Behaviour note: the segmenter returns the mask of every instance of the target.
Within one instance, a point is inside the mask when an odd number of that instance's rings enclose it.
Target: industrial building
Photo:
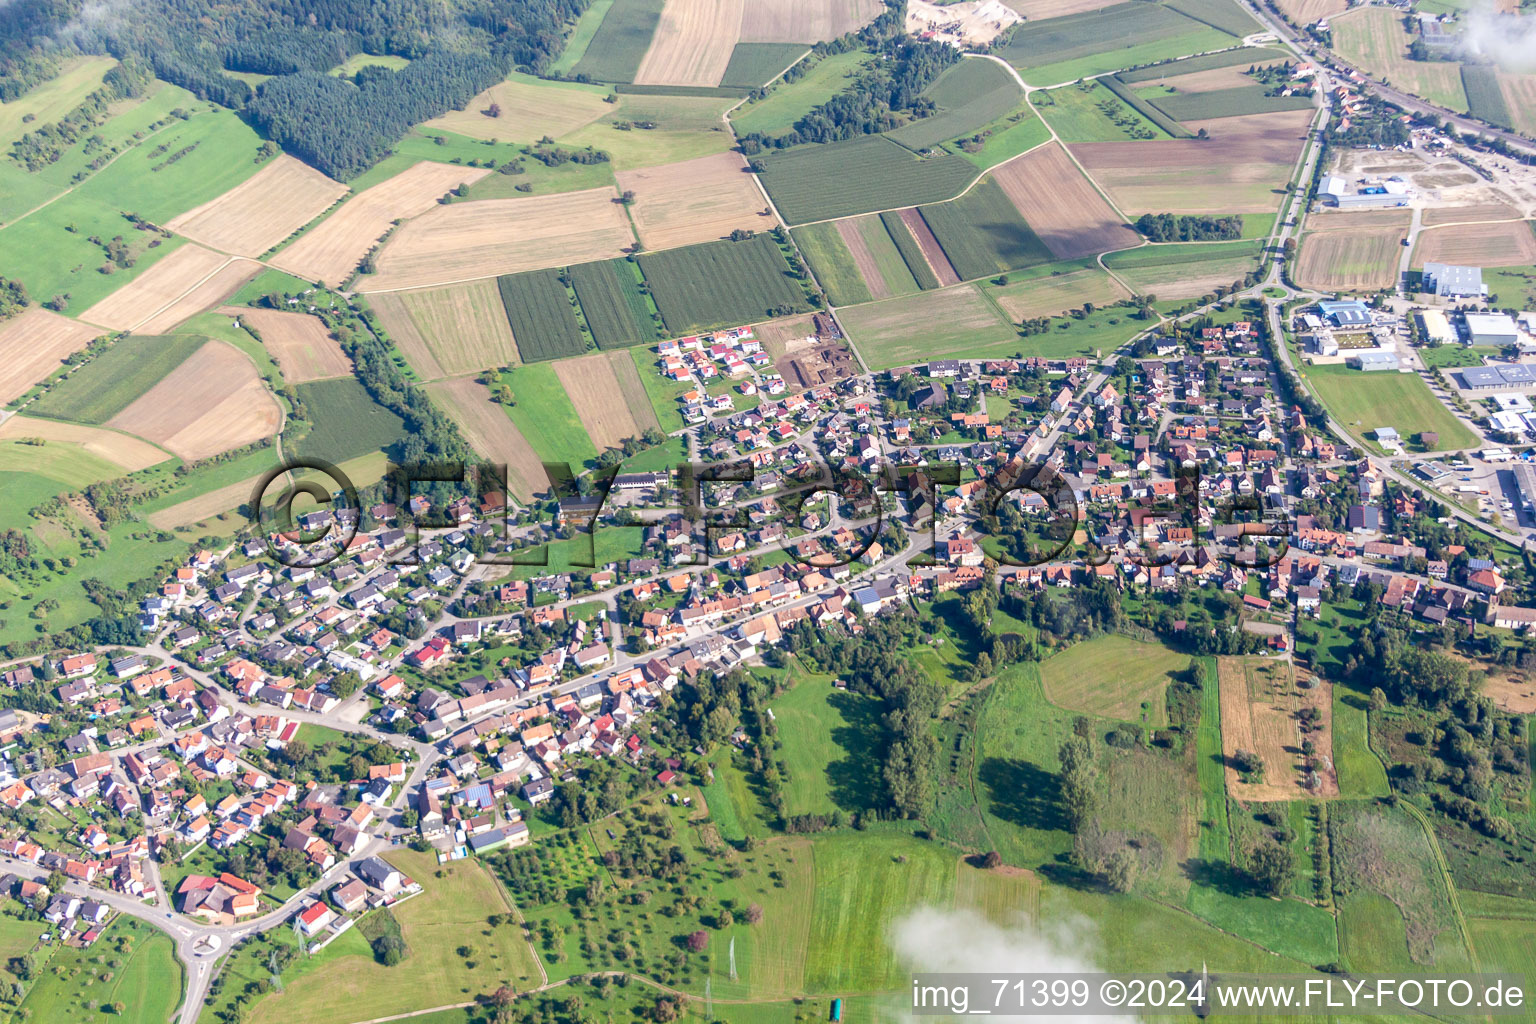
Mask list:
[[[1469,343],[1475,345],[1503,346],[1516,344],[1519,339],[1519,331],[1514,319],[1506,314],[1467,313],[1464,317]]]
[[[1527,462],[1520,462],[1513,469],[1515,483],[1523,506],[1530,510],[1536,510],[1536,468]]]
[[[1432,343],[1450,343],[1458,340],[1456,332],[1445,313],[1434,309],[1424,309],[1416,313],[1425,340]]]
[[[1339,327],[1366,327],[1373,324],[1373,315],[1365,304],[1357,300],[1343,300],[1341,301],[1321,301],[1317,304],[1321,316],[1332,325]]]
[[[1367,372],[1384,371],[1397,371],[1400,367],[1399,359],[1395,353],[1381,350],[1368,350],[1346,356],[1346,365],[1352,368]]]
[[[1410,192],[1409,186],[1400,180],[1392,179],[1363,185],[1355,192],[1351,193],[1344,178],[1334,175],[1326,177],[1320,186],[1319,194],[1326,201],[1341,209],[1380,208],[1406,205]]]
[[[1461,368],[1458,372],[1463,382],[1463,387],[1469,390],[1479,391],[1536,386],[1536,374],[1529,365],[1517,364],[1497,364],[1489,366]]]
[[[1481,268],[1430,262],[1425,264],[1422,273],[1422,290],[1442,298],[1483,297],[1488,291],[1482,280]]]

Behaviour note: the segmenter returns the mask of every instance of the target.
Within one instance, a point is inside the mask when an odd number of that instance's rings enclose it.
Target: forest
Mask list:
[[[1148,213],[1140,216],[1135,223],[1135,228],[1152,242],[1176,242],[1232,240],[1241,238],[1243,227],[1242,215],[1217,216],[1199,215],[1177,215],[1170,213],[1154,214]]]

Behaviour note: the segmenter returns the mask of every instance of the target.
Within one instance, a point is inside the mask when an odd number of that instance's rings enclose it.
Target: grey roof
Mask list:
[[[1423,280],[1426,290],[1432,290],[1437,296],[1456,295],[1475,295],[1484,293],[1481,268],[1431,262],[1427,262],[1423,269]]]

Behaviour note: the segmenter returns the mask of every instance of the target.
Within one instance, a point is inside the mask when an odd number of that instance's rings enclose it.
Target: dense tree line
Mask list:
[[[1135,228],[1152,242],[1201,241],[1232,240],[1242,237],[1243,219],[1241,215],[1218,216],[1200,215],[1177,215],[1170,213],[1153,214],[1149,213],[1141,216],[1135,223]]]
[[[29,305],[29,297],[22,282],[0,277],[0,322],[22,312]]]
[[[29,171],[35,172],[57,161],[65,150],[107,119],[110,105],[114,102],[139,96],[151,81],[150,69],[140,61],[131,60],[117,64],[104,75],[102,86],[93,91],[78,105],[57,121],[44,124],[27,132],[11,144],[10,157]]]

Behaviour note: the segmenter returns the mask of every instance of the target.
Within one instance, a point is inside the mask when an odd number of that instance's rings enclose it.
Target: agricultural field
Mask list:
[[[633,244],[633,234],[617,195],[610,187],[554,195],[457,203],[440,206],[402,226],[376,258],[376,273],[361,278],[358,288],[366,293],[448,284],[618,256]]]
[[[1331,769],[1318,772],[1318,785],[1307,788],[1299,754],[1303,740],[1297,716],[1306,708],[1316,708],[1321,714],[1316,730],[1310,735],[1321,751],[1332,751],[1332,697],[1329,685],[1321,682],[1310,689],[1301,687],[1291,663],[1272,659],[1223,657],[1218,662],[1223,754],[1226,760],[1226,781],[1228,792],[1237,799],[1248,801],[1275,801],[1339,795],[1337,776]],[[1244,778],[1235,766],[1235,756],[1240,751],[1257,754],[1264,768],[1259,778]]]
[[[132,330],[151,318],[217,272],[230,260],[227,256],[190,244],[180,247],[134,280],[80,314],[80,318],[88,323],[121,331]]]
[[[352,363],[320,319],[312,315],[257,308],[226,307],[219,312],[238,319],[255,330],[281,369],[284,379],[291,383],[300,383],[352,374]]]
[[[1127,142],[1142,139],[1166,138],[1167,134],[1159,126],[1124,102],[1099,81],[1090,80],[1032,94],[1031,103],[1063,143],[1102,142]]]
[[[1020,70],[1026,83],[1036,86],[1054,85],[1120,69],[1234,45],[1233,36],[1177,12],[1171,6],[1134,3],[1127,3],[1038,22],[1027,22],[1017,28],[999,55]]]
[[[599,349],[610,349],[650,343],[658,338],[660,331],[654,303],[642,287],[638,264],[626,259],[580,264],[567,269],[585,321]]]
[[[1444,61],[1412,61],[1407,53],[1412,39],[1398,13],[1386,8],[1371,7],[1347,12],[1329,20],[1334,50],[1345,60],[1378,78],[1390,82],[1393,87],[1457,112],[1466,110],[1468,105],[1458,64]]]
[[[1167,139],[1133,142],[1093,142],[1070,145],[1071,152],[1121,211],[1133,218],[1143,213],[1272,213],[1279,207],[1284,188],[1300,155],[1311,113],[1300,110],[1188,123],[1184,126],[1193,132],[1205,127],[1211,140]]]
[[[1380,426],[1393,426],[1406,439],[1425,430],[1439,434],[1439,441],[1433,450],[1446,451],[1477,447],[1477,439],[1429,390],[1426,384],[1417,375],[1389,372],[1364,373],[1336,364],[1304,367],[1302,376],[1334,417],[1358,438]]]
[[[1130,293],[1108,274],[1094,266],[1067,264],[1044,274],[1046,267],[1034,268],[1036,272],[1027,274],[1010,274],[1008,285],[991,287],[990,294],[1011,321],[1017,322],[1042,316],[1055,316],[1090,302],[1097,306],[1106,306],[1130,297]]]
[[[48,442],[49,462],[53,459],[60,446],[76,447],[84,452],[112,463],[126,472],[133,472],[161,463],[170,457],[168,453],[132,435],[98,427],[19,415],[13,415],[0,424],[0,440],[38,439]]]
[[[137,333],[154,334],[170,333],[201,313],[214,307],[242,288],[262,270],[261,263],[240,257],[231,259],[179,297],[136,326]],[[177,252],[185,251],[195,247],[187,246]]]
[[[883,9],[877,0],[755,0],[746,5],[741,22],[740,37],[743,43],[813,43],[835,39],[870,22]]]
[[[270,264],[303,278],[334,286],[346,280],[397,220],[413,218],[435,207],[438,199],[461,184],[471,184],[490,172],[486,169],[422,161],[348,199],[338,209],[271,258]]]
[[[632,359],[622,350],[556,361],[551,365],[571,401],[587,434],[599,450],[619,447],[627,439],[637,439],[648,429],[660,429]]]
[[[881,218],[869,215],[837,222],[837,228],[873,298],[884,298],[908,294],[918,289],[918,283]]]
[[[901,146],[877,135],[842,142],[803,146],[764,157],[765,171],[759,176],[782,217],[790,225],[941,201],[958,195],[978,174],[968,161],[949,153],[920,159]]]
[[[666,0],[649,48],[639,65],[633,79],[636,84],[711,87],[719,85],[738,38],[746,0]]]
[[[1292,22],[1299,26],[1310,25],[1324,19],[1329,19],[1345,11],[1348,6],[1348,0],[1277,0],[1277,6]]]
[[[804,43],[740,42],[733,48],[730,59],[719,83],[722,88],[755,89],[774,79],[809,52]]]
[[[933,234],[959,279],[969,280],[1049,262],[1052,256],[1045,243],[1025,220],[1013,199],[996,180],[985,179],[963,196],[953,201],[920,208],[922,219]]]
[[[351,930],[316,959],[291,978],[285,976],[282,991],[263,997],[245,1018],[255,1024],[297,1020],[337,1020],[355,1015],[365,1019],[460,1001],[464,991],[488,991],[505,982],[522,989],[538,984],[540,976],[535,956],[516,927],[487,928],[486,916],[512,912],[501,888],[479,860],[469,859],[438,866],[433,856],[400,849],[385,855],[396,867],[423,886],[423,894],[391,908],[409,953],[398,965],[389,968],[377,963],[358,927]],[[460,956],[455,950],[470,946],[471,957]]]
[[[1103,718],[1142,723],[1151,729],[1166,723],[1164,692],[1172,676],[1188,667],[1189,657],[1164,646],[1135,640],[1118,634],[1108,634],[1072,646],[1041,663],[1040,673],[1046,699],[1062,708]]]
[[[1396,286],[1403,240],[1407,237],[1408,228],[1398,217],[1384,217],[1374,228],[1361,225],[1342,230],[1310,231],[1303,237],[1295,275],[1299,285],[1323,290],[1372,291]]]
[[[63,366],[64,358],[84,347],[102,331],[39,307],[35,307],[0,323],[0,398],[0,402],[10,402]]]
[[[1505,102],[1516,130],[1528,136],[1536,133],[1536,74],[1517,74],[1500,71],[1499,80]]]
[[[729,152],[641,170],[620,172],[616,176],[620,192],[635,194],[628,210],[641,243],[648,249],[663,249],[724,238],[736,230],[759,231],[771,230],[777,222],[767,211],[767,204],[741,154]]]
[[[86,949],[60,948],[45,960],[48,968],[40,970],[37,979],[22,1002],[20,1012],[38,1020],[88,1019],[121,1002],[125,1009],[119,1018],[126,1024],[160,1024],[172,1015],[178,1004],[184,972],[170,938],[152,926],[128,917],[121,917],[104,931],[96,944]]]
[[[950,139],[972,134],[1014,109],[1023,100],[1023,91],[1008,71],[991,60],[967,59],[949,68],[922,93],[939,108],[932,114],[887,133],[888,138],[918,152]]]
[[[1315,104],[1308,96],[1267,96],[1267,86],[1256,84],[1247,84],[1227,88],[1160,96],[1148,100],[1153,106],[1175,121],[1210,120],[1291,110],[1311,110]]]
[[[850,220],[809,224],[792,231],[797,246],[825,291],[831,304],[837,306],[866,302],[876,297],[862,270],[862,265],[857,261],[845,232],[854,234],[855,244],[863,243]],[[867,253],[865,257],[864,266],[868,263]]]
[[[718,241],[661,252],[643,252],[639,257],[640,267],[669,333],[674,336],[719,326],[747,324],[810,308],[800,283],[793,278],[778,244],[768,235],[761,234],[740,242]]]
[[[1484,267],[1527,265],[1536,263],[1536,221],[1515,221],[1447,226],[1420,232],[1411,263],[1417,269],[1427,262],[1437,262]]]
[[[284,437],[284,451],[301,457],[317,458],[337,463],[385,449],[400,442],[406,435],[404,420],[376,402],[359,381],[350,377],[296,385],[299,398],[310,413],[310,429],[294,444]]]
[[[872,371],[961,355],[967,358],[1010,355],[1025,348],[1026,342],[973,285],[964,285],[847,308],[839,312],[850,340]]]
[[[1106,255],[1103,264],[1139,294],[1154,295],[1160,300],[1180,300],[1208,294],[1216,286],[1229,286],[1257,268],[1260,251],[1259,243],[1238,241],[1223,243],[1194,243],[1150,245]]]
[[[917,257],[940,286],[959,284],[960,276],[923,215],[917,208],[907,208],[896,215],[900,220],[905,236],[909,236],[916,250]],[[913,262],[913,252],[911,248],[902,247],[904,259]],[[919,276],[920,270],[914,269],[914,276]],[[894,230],[888,221],[888,227]]]
[[[507,414],[542,462],[562,462],[580,469],[597,456],[598,450],[584,428],[582,421],[556,370],[557,363],[529,363],[502,374],[502,380],[510,386],[516,403],[506,407]]]
[[[570,295],[556,270],[540,270],[499,278],[497,282],[505,314],[517,343],[517,350],[522,362],[533,362],[581,354],[588,349],[587,342],[573,308]]]
[[[189,462],[226,452],[276,434],[283,414],[249,357],[224,341],[208,341],[175,367],[169,374],[107,421],[105,425],[144,437]]]
[[[504,407],[492,400],[487,386],[469,376],[427,384],[426,391],[456,424],[474,450],[492,462],[506,464],[509,491],[519,502],[528,503],[534,494],[549,489],[538,455],[510,419]]]
[[[737,135],[761,134],[772,137],[787,133],[800,118],[847,87],[853,78],[871,63],[871,55],[857,50],[811,58],[814,63],[794,81],[776,83],[763,98],[749,101],[736,108],[730,116]]]
[[[586,47],[584,54],[571,70],[574,75],[583,75],[597,82],[632,82],[651,44],[663,11],[664,0],[614,0]]]
[[[1111,250],[1128,248],[1140,244],[1140,236],[1114,211],[1058,144],[1039,148],[998,168],[994,173],[995,180],[1052,256],[1058,259],[1070,259]]]
[[[421,129],[446,131],[470,138],[533,144],[545,136],[559,139],[609,114],[613,106],[604,101],[610,90],[604,87],[570,82],[552,82],[515,72],[506,80],[475,96],[463,110],[453,111],[423,123]]]
[[[888,239],[917,287],[923,290],[937,288],[940,282],[924,251],[908,226],[905,212],[886,211],[880,214],[878,219]],[[863,233],[873,247],[870,230],[866,229]],[[859,218],[860,224],[868,224],[872,218]]]
[[[273,248],[326,210],[349,191],[347,186],[287,155],[282,154],[249,179],[224,194],[169,221],[166,227],[210,248],[238,255],[256,257]]]
[[[1094,11],[1107,7],[1116,6],[1119,0],[1008,0],[1005,5],[1033,21],[1039,21]]]
[[[96,425],[104,424],[147,392],[201,347],[206,339],[184,335],[162,337],[142,335],[121,338],[102,353],[74,371],[28,407],[28,414]]]
[[[590,146],[610,154],[609,164],[591,167],[592,172],[636,170],[726,152],[734,143],[725,121],[725,111],[737,102],[736,98],[705,95],[638,94],[621,92],[609,115],[560,140],[564,146]]]
[[[486,279],[442,288],[371,294],[370,301],[390,335],[420,375],[426,379],[463,374],[520,362],[519,351],[495,280]]]

